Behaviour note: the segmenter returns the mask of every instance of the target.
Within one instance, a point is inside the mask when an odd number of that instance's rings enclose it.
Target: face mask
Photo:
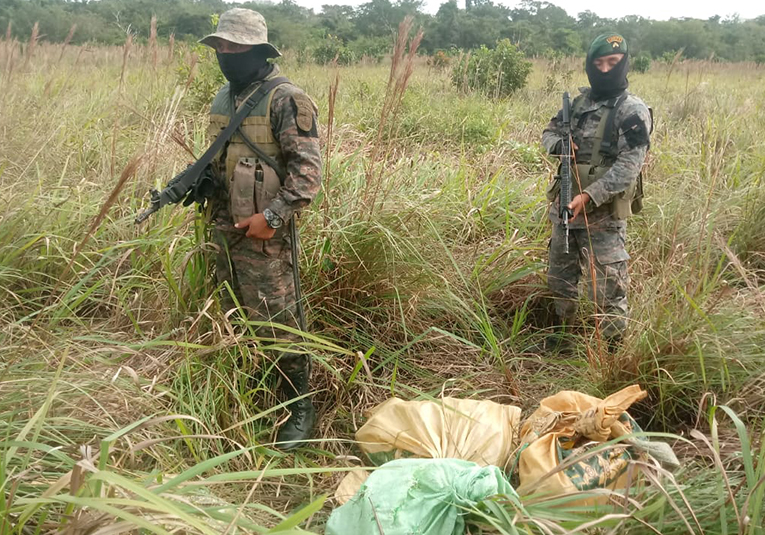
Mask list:
[[[627,77],[629,66],[628,54],[625,54],[623,58],[612,69],[605,73],[601,72],[594,64],[592,60],[588,58],[586,65],[586,71],[591,87],[591,98],[596,101],[600,100],[604,100],[616,97],[625,91],[629,85]]]
[[[243,90],[248,86],[259,79],[264,77],[271,71],[272,66],[267,60],[267,56],[263,55],[263,51],[257,47],[254,47],[246,52],[236,53],[224,53],[216,52],[219,65],[224,76],[230,83],[235,95]]]

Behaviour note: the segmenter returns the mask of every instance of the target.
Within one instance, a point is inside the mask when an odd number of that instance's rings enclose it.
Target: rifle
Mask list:
[[[563,134],[561,156],[560,183],[559,214],[565,228],[566,237],[565,246],[565,253],[568,254],[569,250],[568,240],[569,236],[569,218],[574,214],[567,206],[571,203],[572,179],[572,166],[573,156],[572,152],[571,123],[571,107],[569,93],[564,91],[563,98],[562,114],[563,124]]]

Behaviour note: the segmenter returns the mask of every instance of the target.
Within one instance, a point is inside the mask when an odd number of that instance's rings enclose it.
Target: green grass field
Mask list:
[[[419,58],[407,86],[388,84],[390,63],[335,68],[301,64],[287,56],[282,67],[319,105],[326,174],[321,195],[301,218],[303,283],[311,335],[303,346],[315,356],[315,399],[321,418],[314,443],[291,456],[270,447],[280,417],[268,372],[281,341],[255,339],[236,313],[226,316],[219,308],[211,273],[212,252],[203,220],[190,209],[168,208],[139,228],[132,224],[150,186],[161,186],[205,149],[206,106],[215,67],[202,58],[189,85],[190,50],[159,48],[156,64],[147,48],[77,48],[38,44],[31,56],[16,43],[1,42],[0,57],[0,534],[83,533],[301,533],[319,533],[333,504],[330,496],[357,450],[352,440],[366,410],[392,395],[410,399],[447,395],[490,399],[532,410],[542,397],[567,388],[602,396],[637,382],[651,394],[631,412],[646,430],[683,436],[670,438],[684,462],[677,474],[654,472],[613,515],[537,500],[484,508],[495,527],[471,527],[471,533],[564,533],[578,528],[597,533],[765,533],[765,445],[765,231],[765,69],[754,65],[679,61],[630,76],[632,90],[654,108],[656,123],[647,170],[645,210],[629,222],[632,321],[629,336],[617,355],[609,355],[587,321],[575,333],[576,357],[554,359],[533,353],[550,320],[544,268],[549,234],[543,190],[554,167],[538,143],[543,128],[559,106],[561,92],[587,83],[579,59],[535,63],[528,86],[507,100],[493,101],[452,88],[449,73],[431,69]]]

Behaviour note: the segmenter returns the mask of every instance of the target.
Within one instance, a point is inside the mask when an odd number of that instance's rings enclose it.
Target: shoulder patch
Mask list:
[[[621,128],[625,139],[629,147],[632,149],[640,146],[649,145],[650,141],[649,131],[643,119],[636,113],[626,118],[622,123]]]
[[[309,132],[314,128],[314,105],[310,98],[304,94],[297,94],[292,96],[292,98],[295,104],[297,113],[296,118],[296,124],[302,131]]]

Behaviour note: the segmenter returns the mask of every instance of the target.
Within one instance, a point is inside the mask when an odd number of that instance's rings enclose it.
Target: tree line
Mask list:
[[[319,12],[299,6],[291,0],[282,0],[277,3],[253,2],[229,3],[222,0],[4,0],[0,6],[0,26],[20,41],[28,38],[35,23],[39,23],[39,38],[52,42],[65,40],[72,26],[77,24],[71,43],[120,44],[128,31],[137,39],[148,38],[151,17],[156,15],[158,36],[167,39],[172,33],[176,40],[196,40],[210,31],[212,15],[236,5],[257,10],[264,15],[269,25],[270,40],[279,47],[300,52],[326,49],[326,54],[348,54],[349,58],[380,55],[389,49],[393,32],[404,17],[411,15],[426,32],[420,48],[427,52],[476,49],[483,45],[492,48],[498,40],[508,39],[528,56],[553,56],[583,55],[589,42],[600,33],[615,30],[626,37],[634,54],[655,58],[670,57],[682,49],[684,57],[765,63],[765,15],[749,20],[716,16],[705,20],[688,18],[658,21],[636,16],[607,20],[588,10],[573,17],[555,4],[534,0],[526,0],[513,9],[487,0],[465,0],[464,7],[453,0],[443,3],[434,15],[423,13],[423,0],[371,0],[356,7],[344,5],[324,5]]]

